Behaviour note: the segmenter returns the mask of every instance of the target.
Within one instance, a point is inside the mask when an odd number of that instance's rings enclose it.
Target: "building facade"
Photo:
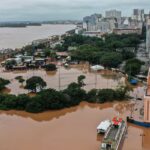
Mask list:
[[[118,35],[127,34],[141,34],[142,30],[141,32],[141,29],[137,28],[116,28],[118,29],[114,29],[113,32],[114,33]]]
[[[101,20],[102,16],[101,14],[92,14],[94,15],[84,17],[83,20],[83,28],[87,31],[96,31],[97,29],[97,25],[100,20]]]
[[[148,19],[146,26],[146,50],[150,57],[150,19]]]
[[[150,68],[149,70],[147,80],[147,87],[144,97],[144,122],[149,122],[150,124]]]
[[[110,31],[110,26],[109,22],[105,20],[102,20],[98,22],[97,27],[97,31],[99,31],[103,33],[111,32]]]
[[[132,19],[140,21],[142,21],[143,23],[144,19],[144,9],[135,9],[134,8],[133,13]]]
[[[121,18],[121,11],[114,10],[110,10],[105,12],[105,17],[108,18],[118,18],[116,19]]]
[[[143,26],[145,26],[146,25],[146,21],[147,19],[150,15],[145,15],[143,9],[134,9],[131,17],[122,17],[122,15],[121,11],[116,10],[114,9],[115,10],[110,10],[105,12],[105,17],[104,17],[100,14],[94,14],[90,16],[87,16],[83,18],[83,32],[93,32],[91,33],[101,32],[102,34],[109,33],[124,34],[132,34],[130,33],[137,34],[141,34],[142,32]],[[146,49],[149,49],[150,41],[149,39],[150,37],[149,29],[149,25],[147,25],[147,46],[148,48]]]

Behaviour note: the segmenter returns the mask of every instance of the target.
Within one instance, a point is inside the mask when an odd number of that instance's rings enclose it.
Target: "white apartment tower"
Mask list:
[[[121,11],[114,10],[110,10],[105,12],[105,17],[108,18],[115,18],[120,19],[121,17]]]
[[[117,24],[120,25],[121,23],[121,11],[115,10],[110,10],[105,12],[105,17],[109,19],[113,19],[111,18],[117,19]]]

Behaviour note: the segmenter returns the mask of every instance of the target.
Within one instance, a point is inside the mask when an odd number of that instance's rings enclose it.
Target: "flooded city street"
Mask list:
[[[96,128],[100,121],[107,119],[111,119],[119,113],[121,117],[125,119],[127,114],[131,114],[130,113],[129,105],[130,107],[130,102],[126,101],[127,102],[120,102],[101,104],[91,104],[83,102],[78,106],[57,111],[50,111],[38,114],[32,114],[24,112],[18,111],[0,111],[0,149],[3,150],[61,150],[59,149],[66,150],[98,150],[101,144],[102,136],[97,136]],[[146,128],[135,126],[131,124],[128,124],[128,133],[125,138],[124,142],[122,145],[121,149],[126,150],[146,150],[150,149],[150,145],[149,141],[150,135],[150,130]],[[144,134],[142,143],[142,136],[139,136]]]

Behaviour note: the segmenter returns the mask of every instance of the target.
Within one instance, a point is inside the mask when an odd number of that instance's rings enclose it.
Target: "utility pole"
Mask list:
[[[95,90],[97,87],[97,69],[95,72]]]
[[[107,79],[107,90],[108,88],[108,77]]]
[[[61,84],[60,71],[60,67],[59,65],[58,72],[58,82],[59,92],[61,89]]]
[[[130,107],[130,117],[133,118],[133,116],[135,104],[131,104]]]
[[[142,148],[143,146],[143,137],[146,135],[143,133],[139,135],[142,137]]]

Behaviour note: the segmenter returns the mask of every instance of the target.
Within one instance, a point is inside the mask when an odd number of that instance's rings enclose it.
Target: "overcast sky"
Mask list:
[[[31,21],[31,20],[35,21],[46,20],[54,20],[77,19],[81,20],[84,16],[89,15],[93,13],[103,13],[104,15],[105,10],[115,9],[122,10],[122,14],[124,15],[128,15],[128,16],[132,14],[132,9],[135,8],[141,8],[145,9],[146,12],[149,12],[150,8],[150,0],[0,0],[0,21],[22,21],[27,20]]]

